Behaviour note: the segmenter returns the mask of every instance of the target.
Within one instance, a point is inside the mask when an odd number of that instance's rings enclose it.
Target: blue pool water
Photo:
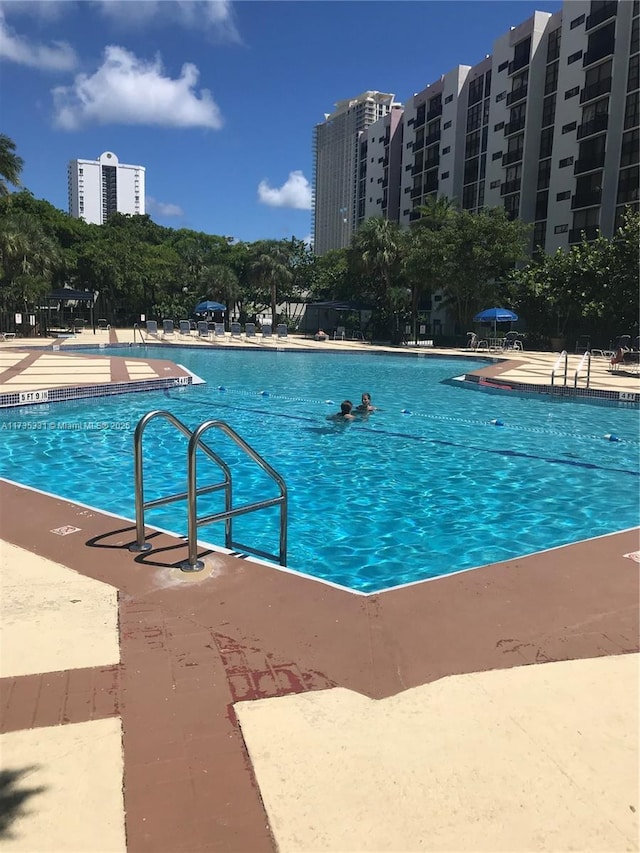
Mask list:
[[[130,518],[134,518],[132,433],[140,416],[153,409],[168,409],[191,428],[208,419],[224,419],[286,479],[289,492],[289,567],[359,590],[373,591],[444,574],[631,527],[638,523],[638,411],[631,408],[470,390],[448,380],[478,366],[476,361],[440,358],[406,358],[368,354],[171,349],[171,358],[208,381],[205,386],[0,411],[1,475]],[[145,434],[145,499],[185,490],[186,441],[164,423],[155,420]],[[207,441],[232,463],[237,502],[252,501],[276,494],[274,486],[219,433],[208,433]],[[278,550],[278,511],[270,509],[234,520],[234,539],[273,554]],[[366,389],[379,409],[367,419],[344,425],[326,420],[345,396],[357,403]],[[174,504],[149,512],[146,522],[186,534],[185,504]],[[205,458],[199,459],[199,483],[219,481],[219,472]],[[200,529],[201,540],[224,545],[221,524]],[[166,351],[123,348],[111,355],[167,357]],[[199,501],[199,513],[221,510],[220,494]],[[622,439],[617,443],[602,438],[612,432]]]

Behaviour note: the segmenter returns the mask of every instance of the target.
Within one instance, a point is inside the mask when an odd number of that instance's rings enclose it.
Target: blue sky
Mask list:
[[[400,103],[458,64],[475,64],[491,51],[494,40],[537,10],[553,12],[561,8],[561,2],[494,2],[490,0],[392,2],[287,0],[280,2],[230,2],[219,0],[12,0],[0,3],[0,130],[13,138],[24,161],[23,183],[37,196],[67,210],[67,162],[73,158],[96,158],[104,151],[114,151],[121,162],[146,166],[147,213],[158,223],[176,228],[185,227],[248,241],[266,238],[308,237],[310,230],[310,191],[312,179],[312,129],[338,101],[371,89],[394,93]]]

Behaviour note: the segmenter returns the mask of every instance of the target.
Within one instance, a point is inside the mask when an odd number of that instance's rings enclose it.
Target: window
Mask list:
[[[484,77],[481,76],[471,81],[469,88],[469,105],[475,104],[482,100],[483,92]]]
[[[578,17],[574,19],[570,22],[570,29],[572,30],[574,29],[585,21],[585,14],[583,14]]]
[[[571,191],[563,191],[565,192],[557,193],[556,196],[556,201],[560,201],[570,199],[571,195]]]
[[[451,127],[452,123],[451,121],[447,121],[449,122],[445,122],[443,126],[443,130],[449,129]]]
[[[499,152],[495,152],[492,156],[492,161],[495,161],[502,158],[504,152],[500,151]]]
[[[79,168],[79,175],[83,175],[83,168]]]
[[[555,119],[556,95],[554,94],[545,98],[543,102],[542,123],[541,127],[546,127],[554,124]]]
[[[506,90],[496,95],[495,100],[496,103],[500,102],[506,98],[507,94]]]
[[[548,191],[546,190],[542,192],[538,192],[536,196],[535,217],[536,220],[541,220],[546,219],[548,208]]]
[[[623,134],[620,163],[621,167],[633,165],[640,162],[640,129],[636,128]]]
[[[489,98],[491,92],[492,72],[490,68],[486,73],[485,78],[485,98]]]
[[[466,138],[465,151],[465,158],[476,156],[480,153],[480,131],[475,131],[475,132],[468,134]]]
[[[467,114],[467,125],[466,129],[467,133],[480,128],[480,124],[482,104],[479,103],[469,108]]]
[[[554,228],[554,234],[568,233],[568,224],[563,224],[561,225],[556,225]]]
[[[465,162],[463,183],[466,184],[478,181],[479,165],[479,158],[475,157]]]
[[[583,53],[582,49],[570,55],[567,59],[567,63],[568,65],[572,64],[582,58],[583,54]]]
[[[639,108],[639,92],[637,91],[627,96],[625,106],[624,129],[632,128],[640,123]]]
[[[453,95],[450,95],[446,97],[444,103],[446,104],[450,103],[453,99]]]
[[[639,88],[639,64],[640,54],[635,54],[629,61],[629,66],[627,90],[629,92]]]
[[[569,166],[573,164],[574,160],[574,156],[569,156],[571,157],[564,158],[559,161],[559,168],[564,168]]]
[[[640,167],[636,165],[633,168],[620,172],[617,194],[617,204],[624,204],[638,201],[639,193],[639,181],[640,177],[639,170]]]
[[[581,210],[574,213],[573,228],[575,230],[579,229],[584,230],[592,229],[598,226],[599,214],[599,210],[598,206],[593,208]]]
[[[579,86],[576,86],[564,92],[564,99],[567,100],[579,94]]]
[[[495,189],[499,187],[500,187],[501,182],[498,178],[498,180],[495,180],[490,183],[490,189]]]
[[[572,131],[576,129],[577,125],[577,124],[576,120],[562,127],[562,134],[565,134]]]
[[[518,193],[505,196],[504,207],[510,220],[517,218],[519,212],[520,202],[520,194]]]
[[[537,188],[539,190],[548,188],[550,180],[551,168],[551,160],[546,160],[539,163],[538,169]]]
[[[559,65],[559,61],[555,61],[546,67],[544,94],[548,95],[556,91],[558,81]]]
[[[498,66],[498,72],[501,72],[507,69],[509,64],[508,61],[505,61]]]
[[[505,122],[503,121],[494,125],[494,132],[496,132],[504,128],[504,126]]]
[[[444,155],[449,153],[450,151],[450,146],[446,146],[446,147],[442,149],[442,154]]]
[[[559,58],[560,53],[561,31],[561,27],[549,33],[548,37],[547,58],[547,63],[551,62]]]
[[[448,171],[446,172],[441,173],[441,179],[443,180],[448,178],[450,173]]]
[[[462,205],[464,209],[472,209],[476,206],[477,188],[477,184],[472,184],[463,188],[463,192]]]
[[[631,39],[630,46],[630,54],[637,53],[640,49],[640,41],[639,37],[640,25],[640,18],[635,18],[632,23]]]
[[[540,146],[539,155],[540,159],[550,157],[552,153],[554,129],[553,127],[547,127],[541,131],[540,138]]]
[[[546,222],[543,221],[535,224],[533,234],[533,243],[534,249],[541,249],[543,252],[545,247],[546,227]]]

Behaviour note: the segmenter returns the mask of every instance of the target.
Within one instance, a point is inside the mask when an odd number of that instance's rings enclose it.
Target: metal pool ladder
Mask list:
[[[188,559],[180,565],[183,571],[200,571],[205,564],[197,558],[197,527],[223,520],[225,524],[225,547],[230,550],[238,549],[272,560],[276,558],[281,565],[286,565],[287,553],[287,489],[283,478],[246,442],[227,424],[221,421],[205,421],[194,430],[190,429],[170,412],[158,410],[147,413],[138,422],[134,435],[134,453],[136,528],[136,542],[130,546],[130,551],[148,551],[152,546],[145,542],[145,510],[181,500],[187,500],[188,526]],[[144,486],[142,440],[148,422],[158,418],[166,420],[189,439],[187,455],[187,491],[144,502]],[[279,496],[237,507],[233,506],[232,479],[230,466],[202,440],[203,434],[212,429],[220,430],[233,441],[276,482],[279,489]],[[276,556],[233,541],[232,522],[234,517],[272,506],[280,506],[280,521],[279,554]],[[212,485],[197,487],[196,452],[199,448],[222,469],[223,480]],[[225,495],[225,511],[197,518],[197,496],[223,490]]]

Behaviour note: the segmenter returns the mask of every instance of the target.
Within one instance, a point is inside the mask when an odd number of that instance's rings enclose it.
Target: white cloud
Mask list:
[[[150,196],[147,196],[145,202],[146,209],[149,214],[155,214],[164,217],[181,217],[185,214],[180,206],[170,203],[161,202]]]
[[[204,127],[218,129],[223,125],[220,111],[208,90],[202,89],[199,94],[194,89],[200,75],[197,67],[189,62],[183,65],[180,77],[174,80],[164,75],[160,58],[150,61],[141,60],[121,46],[107,46],[104,61],[93,75],[77,74],[72,86],[53,88],[56,125],[65,130],[75,130],[86,123],[109,124],[145,125],[171,127]]]
[[[41,70],[66,71],[73,69],[77,64],[76,54],[71,46],[65,42],[55,41],[48,45],[31,42],[26,38],[17,34],[8,26],[2,9],[0,9],[0,58],[12,62]]]
[[[288,180],[279,188],[271,188],[266,180],[261,181],[258,187],[258,197],[260,202],[272,207],[281,207],[305,210],[311,210],[311,186],[301,170],[289,172]]]
[[[156,22],[174,21],[189,29],[195,29],[207,32],[225,40],[239,42],[240,38],[235,24],[231,0],[173,0],[169,3],[161,0],[101,0],[96,0],[101,13],[119,26],[143,25],[147,26]]]

